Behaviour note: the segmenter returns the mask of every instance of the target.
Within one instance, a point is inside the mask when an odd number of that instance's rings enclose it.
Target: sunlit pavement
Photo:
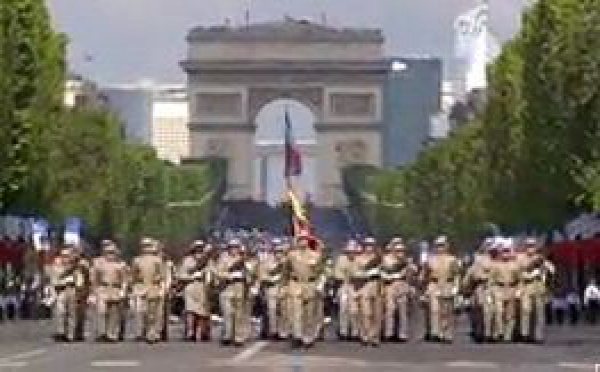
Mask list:
[[[240,348],[220,346],[216,340],[210,343],[186,343],[180,341],[180,326],[173,325],[170,342],[152,345],[130,341],[118,344],[98,344],[90,341],[70,344],[57,344],[50,340],[51,326],[49,322],[20,321],[13,323],[0,323],[0,371],[129,371],[136,370],[152,372],[201,371],[328,371],[480,371],[595,371],[595,363],[600,363],[600,328],[583,325],[575,326],[549,327],[547,343],[541,345],[519,344],[474,344],[468,339],[466,325],[461,323],[457,338],[451,346],[426,343],[417,337],[405,344],[383,344],[379,348],[365,347],[358,344],[338,342],[332,337],[309,350],[292,350],[287,342],[253,341]]]

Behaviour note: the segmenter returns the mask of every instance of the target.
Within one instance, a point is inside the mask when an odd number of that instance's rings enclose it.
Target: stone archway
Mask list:
[[[256,200],[264,201],[273,206],[279,203],[285,191],[284,169],[285,143],[285,113],[287,112],[291,122],[294,140],[301,154],[302,164],[302,174],[294,180],[294,186],[304,200],[308,198],[313,200],[318,190],[318,184],[316,166],[317,133],[315,129],[315,113],[308,107],[295,99],[278,98],[264,105],[257,113],[255,118],[254,157],[254,181],[253,186],[254,196]]]
[[[383,36],[379,30],[339,29],[317,24],[287,19],[241,27],[197,27],[189,32],[187,58],[181,64],[187,75],[190,106],[190,152],[192,159],[219,156],[227,159],[228,165],[226,200],[268,199],[272,203],[280,186],[267,186],[276,182],[268,179],[283,180],[282,157],[282,130],[278,139],[270,149],[267,143],[257,146],[262,126],[261,117],[263,111],[278,100],[292,100],[312,113],[312,128],[316,133],[312,144],[305,145],[305,163],[315,159],[314,166],[308,165],[315,178],[304,187],[313,190],[311,200],[318,206],[337,206],[346,204],[340,169],[350,164],[362,163],[381,166],[381,131],[383,119],[383,100],[389,64],[384,55]],[[280,160],[267,160],[260,165],[256,158],[272,156]],[[279,122],[283,130],[283,119],[272,119]]]

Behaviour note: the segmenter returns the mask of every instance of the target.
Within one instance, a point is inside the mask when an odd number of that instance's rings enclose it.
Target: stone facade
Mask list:
[[[287,19],[282,22],[253,25],[241,28],[195,28],[188,36],[189,47],[188,59],[181,63],[188,76],[188,91],[190,99],[190,155],[197,158],[218,155],[229,160],[229,199],[256,198],[255,186],[257,182],[256,162],[259,156],[265,156],[266,147],[257,151],[254,141],[257,115],[265,105],[282,98],[294,100],[308,107],[314,115],[317,134],[316,143],[310,150],[314,155],[316,171],[316,195],[312,196],[314,202],[321,205],[339,205],[345,203],[341,188],[340,167],[356,163],[381,165],[382,96],[387,72],[387,63],[383,56],[383,39],[379,31],[335,29],[302,21]]]

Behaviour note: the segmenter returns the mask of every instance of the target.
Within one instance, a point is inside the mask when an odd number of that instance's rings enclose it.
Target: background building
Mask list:
[[[188,101],[185,86],[180,84],[159,84],[142,83],[138,84],[122,84],[103,87],[102,92],[106,99],[106,104],[108,108],[116,113],[123,123],[123,133],[126,139],[131,142],[154,146],[159,158],[175,163],[179,163],[181,159],[189,156],[188,131],[187,127],[188,119]]]
[[[432,132],[432,122],[439,116],[441,109],[442,63],[440,58],[422,57],[424,58],[393,58],[389,60],[389,67],[385,92],[384,109],[385,115],[382,133],[383,166],[390,167],[395,167],[403,165],[415,159],[422,148],[426,146],[431,137],[438,135],[438,131]]]

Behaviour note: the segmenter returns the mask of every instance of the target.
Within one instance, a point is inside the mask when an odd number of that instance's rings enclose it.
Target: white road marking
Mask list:
[[[96,360],[98,361],[94,361],[89,364],[93,367],[105,368],[110,367],[138,367],[141,365],[140,361],[134,360]]]
[[[494,369],[499,367],[498,364],[492,362],[488,362],[482,361],[481,362],[475,361],[452,361],[454,362],[449,362],[445,364],[447,367],[456,368],[485,368]]]
[[[583,363],[578,363],[562,362],[557,364],[558,366],[562,368],[577,369],[581,370],[594,371],[595,364]]]
[[[232,358],[232,362],[237,363],[243,362],[249,359],[260,351],[270,343],[266,341],[260,341],[255,343],[251,346],[245,350],[241,352],[234,357]]]
[[[16,361],[14,362],[8,361],[4,362],[0,362],[0,370],[3,368],[21,368],[25,367],[29,365],[28,362],[22,361]]]
[[[48,349],[39,348],[41,349],[36,349],[25,352],[20,353],[0,358],[0,363],[12,362],[20,360],[32,358],[46,353]]]

